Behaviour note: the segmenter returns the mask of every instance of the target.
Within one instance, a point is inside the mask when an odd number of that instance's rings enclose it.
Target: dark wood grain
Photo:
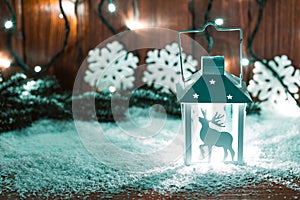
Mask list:
[[[15,8],[18,22],[17,29],[14,39],[14,49],[32,69],[35,65],[42,65],[48,62],[55,53],[62,47],[65,33],[64,20],[59,18],[59,7],[58,0],[13,0],[12,2]],[[300,0],[267,0],[259,30],[253,42],[253,51],[261,59],[272,59],[275,55],[287,54],[296,68],[300,68],[300,39],[299,35],[300,29],[299,21],[300,15]],[[86,56],[89,50],[113,35],[109,29],[102,23],[98,15],[98,4],[101,0],[82,0],[75,6],[73,11],[67,13],[71,30],[67,47],[64,53],[54,64],[48,74],[55,74],[66,89],[71,89],[78,69]],[[204,17],[209,0],[164,0],[143,0],[138,2],[140,13],[139,20],[145,22],[147,26],[167,28],[174,30],[178,30],[201,27],[204,22]],[[249,57],[246,50],[247,38],[254,28],[257,18],[258,8],[255,1],[247,0],[214,0],[210,15],[210,21],[221,16],[224,20],[224,27],[239,27],[243,29],[244,41],[243,52],[245,56]],[[221,54],[226,56],[230,64],[229,71],[235,74],[239,74],[238,61],[236,54],[236,35],[215,35],[214,41],[213,54]],[[118,11],[112,14],[107,12],[107,0],[103,7],[103,14],[118,32],[127,30],[125,20],[132,16],[132,1],[115,0]],[[2,27],[0,34],[0,53],[9,57],[6,42],[7,34]],[[0,0],[0,18],[2,22],[9,17],[9,12],[5,5],[4,0]],[[146,57],[146,50],[134,51],[140,58],[142,65]],[[136,72],[138,83],[146,66],[141,66]],[[251,76],[253,65],[245,69],[246,74],[245,78],[246,82]],[[4,76],[8,76],[17,70],[13,69],[4,69]],[[207,44],[203,38],[199,40],[205,48]],[[161,43],[166,42],[161,39]]]
[[[0,57],[3,58],[11,60],[13,63],[13,59],[8,49],[8,42],[7,44],[8,36],[8,31],[3,28],[5,21],[10,20],[12,17],[7,6],[6,7],[5,2],[4,0],[0,0],[0,20],[1,24],[0,33]],[[24,54],[23,47],[24,49],[23,43],[22,26],[23,28],[22,21],[22,5],[19,0],[12,0],[11,3],[14,7],[16,10],[16,17],[18,22],[16,25],[15,35],[12,40],[15,50],[22,59],[23,57],[23,52]],[[18,72],[21,72],[22,70],[18,68],[12,67],[7,69],[0,66],[0,69],[3,70],[3,75],[4,79],[8,78],[12,75]]]

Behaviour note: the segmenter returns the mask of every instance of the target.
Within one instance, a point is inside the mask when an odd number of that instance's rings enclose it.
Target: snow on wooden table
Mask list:
[[[279,116],[252,116],[247,117],[244,156],[246,164],[241,166],[221,163],[207,163],[191,166],[184,166],[182,157],[168,166],[163,166],[158,170],[142,173],[119,169],[115,169],[102,163],[91,154],[82,143],[73,121],[64,121],[42,120],[37,122],[30,127],[20,130],[0,134],[0,197],[24,197],[28,196],[42,198],[57,196],[67,197],[104,197],[145,198],[156,197],[163,198],[188,197],[189,195],[193,198],[199,197],[242,198],[245,194],[255,196],[260,194],[267,198],[275,198],[276,194],[283,199],[285,195],[289,198],[299,199],[300,187],[299,183],[300,175],[300,127],[299,118],[290,118]],[[116,143],[125,148],[133,149],[139,147],[139,151],[144,151],[143,146],[138,146],[132,141],[120,136],[120,130],[114,123],[100,124],[110,132],[110,142]],[[163,129],[164,133],[149,140],[145,148],[156,147],[160,145],[165,145],[168,138],[172,138],[173,130],[177,130],[180,125],[180,119],[171,118],[166,121],[170,123],[167,131]],[[88,122],[82,122],[89,129]]]

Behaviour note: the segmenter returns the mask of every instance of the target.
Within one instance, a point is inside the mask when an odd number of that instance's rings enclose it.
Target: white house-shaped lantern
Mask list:
[[[177,84],[177,97],[181,104],[183,123],[185,138],[185,163],[188,165],[201,162],[228,161],[241,164],[243,163],[243,142],[244,126],[246,114],[245,110],[247,102],[252,102],[250,95],[247,91],[245,83],[235,76],[225,71],[224,66],[224,56],[203,56],[201,62],[201,70],[197,72],[185,82],[184,86]]]

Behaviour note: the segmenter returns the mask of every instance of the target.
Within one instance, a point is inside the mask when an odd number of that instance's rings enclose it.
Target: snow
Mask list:
[[[202,193],[213,193],[263,181],[279,183],[300,191],[299,181],[300,175],[300,127],[299,118],[295,118],[272,115],[252,115],[247,117],[244,147],[244,153],[245,165],[239,165],[220,163],[206,163],[189,166],[183,164],[182,152],[178,151],[176,156],[171,159],[161,159],[154,156],[162,152],[170,153],[166,147],[171,144],[176,144],[179,149],[181,140],[176,140],[174,134],[180,130],[180,119],[170,117],[164,122],[165,126],[159,129],[159,133],[147,139],[131,139],[132,135],[122,134],[122,130],[114,123],[102,123],[98,124],[105,133],[106,138],[101,145],[116,144],[119,150],[123,150],[122,159],[104,164],[99,161],[108,161],[95,154],[89,146],[86,148],[83,144],[88,145],[82,137],[82,133],[78,133],[73,121],[42,120],[35,123],[30,127],[16,131],[7,132],[0,135],[0,193],[7,191],[15,191],[23,197],[29,194],[39,194],[45,197],[58,194],[68,197],[75,194],[87,194],[93,192],[103,192],[103,197],[111,193],[118,193],[130,189],[144,193],[149,189],[163,193],[167,191],[171,192],[190,191]],[[136,109],[132,114],[135,123],[148,127],[148,112],[144,109]],[[96,128],[95,124],[88,122],[80,122],[81,128],[86,130],[88,137],[89,129]],[[131,167],[140,166],[139,170],[122,167],[126,163],[135,163]],[[152,115],[154,124],[164,120],[158,115]],[[109,153],[109,149],[98,149],[95,153],[104,152]],[[147,165],[158,161],[163,160],[161,165]],[[112,151],[111,160],[118,158]],[[114,165],[119,163],[119,169]],[[132,155],[141,155],[136,157]],[[129,160],[133,158],[138,160]],[[138,163],[143,161],[147,163]]]

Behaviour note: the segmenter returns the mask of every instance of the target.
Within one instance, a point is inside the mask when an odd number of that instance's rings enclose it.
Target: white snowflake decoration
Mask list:
[[[253,70],[254,75],[253,76],[253,80],[250,79],[248,89],[254,97],[258,97],[259,100],[263,101],[262,105],[271,107],[276,108],[283,104],[296,104],[295,100],[293,99],[291,95],[287,93],[281,83],[277,80],[269,69],[262,63],[257,61],[254,65],[255,67]],[[292,63],[285,54],[282,56],[277,56],[272,60],[268,61],[269,66],[278,74],[283,82],[287,87],[289,92],[292,94],[295,99],[298,99],[299,97],[298,93],[300,84],[300,70],[296,69],[291,65]]]
[[[182,82],[181,78],[179,50],[178,43],[173,43],[169,45],[166,45],[165,48],[160,50],[156,49],[152,51],[148,51],[146,61],[147,65],[147,69],[143,75],[143,80],[147,85],[151,85],[154,83],[154,88],[163,88],[164,91],[168,91],[170,90],[176,94],[176,83]],[[187,56],[185,53],[182,53],[183,66],[184,70],[184,77],[188,77],[192,75],[196,70],[197,64],[198,66],[198,61],[196,60],[190,55]]]
[[[114,41],[109,43],[105,47],[101,49],[97,48],[89,51],[88,60],[88,70],[86,70],[84,79],[86,83],[93,87],[96,87],[101,90],[111,90],[112,87],[119,90],[123,89],[124,90],[132,88],[134,85],[135,76],[134,75],[134,68],[136,70],[139,59],[131,53],[128,53],[118,41]]]

